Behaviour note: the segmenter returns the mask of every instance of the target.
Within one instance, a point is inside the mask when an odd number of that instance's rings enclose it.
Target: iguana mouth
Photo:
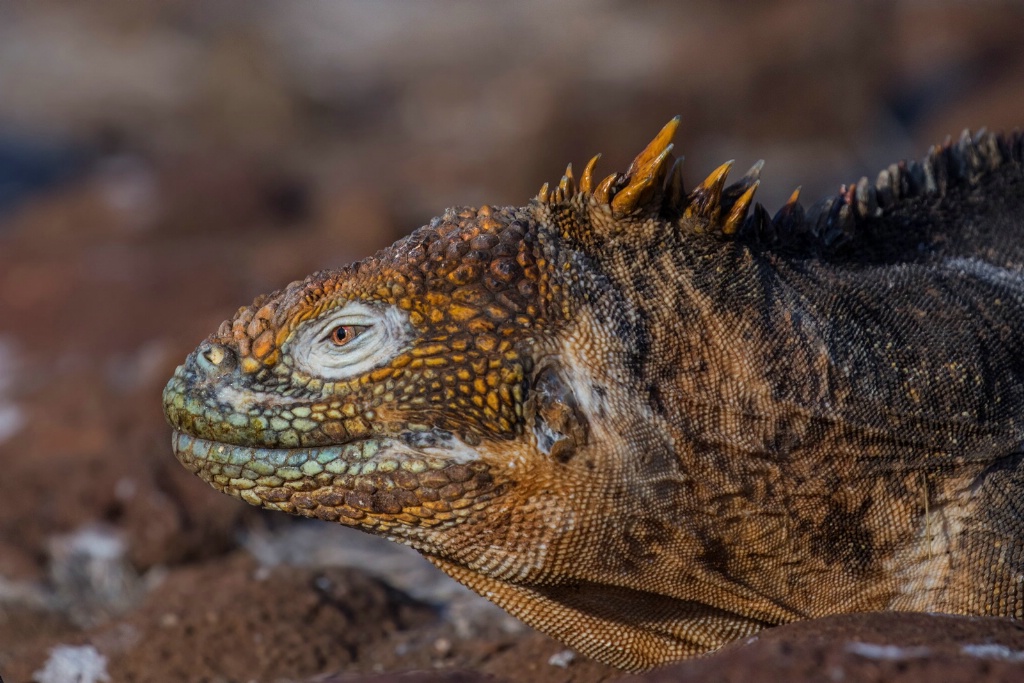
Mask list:
[[[177,458],[184,466],[219,490],[258,506],[355,525],[387,526],[396,523],[430,526],[462,516],[504,490],[495,484],[488,465],[478,460],[468,460],[459,448],[444,449],[434,444],[426,448],[415,448],[404,440],[388,438],[372,438],[331,446],[288,448],[267,448],[243,446],[202,439],[176,430],[172,436],[172,447]]]

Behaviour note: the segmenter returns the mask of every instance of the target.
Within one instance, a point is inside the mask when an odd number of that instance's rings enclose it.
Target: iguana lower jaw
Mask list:
[[[425,528],[442,527],[478,513],[508,488],[507,482],[496,481],[487,464],[465,457],[465,445],[452,443],[418,449],[401,440],[369,438],[337,446],[283,449],[251,448],[191,437],[183,432],[175,432],[172,442],[175,454],[185,467],[221,491],[257,506],[337,522],[393,536],[403,536],[395,527]]]

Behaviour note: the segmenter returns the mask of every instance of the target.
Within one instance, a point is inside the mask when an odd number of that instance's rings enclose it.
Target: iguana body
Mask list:
[[[340,522],[412,545],[448,573],[520,618],[597,659],[634,671],[705,651],[773,624],[838,612],[895,609],[1023,617],[1024,601],[1024,137],[982,134],[933,151],[924,162],[892,166],[873,184],[864,181],[804,212],[793,198],[772,220],[758,204],[748,216],[759,167],[723,191],[726,164],[688,195],[670,154],[673,120],[625,172],[595,183],[591,161],[576,187],[571,173],[524,208],[453,209],[377,255],[339,271],[317,273],[242,308],[186,360],[163,396],[178,459],[217,488],[259,506]]]

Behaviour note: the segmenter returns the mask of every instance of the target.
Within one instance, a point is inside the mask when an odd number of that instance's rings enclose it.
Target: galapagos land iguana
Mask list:
[[[450,575],[535,627],[596,659],[635,671],[707,651],[771,625],[840,612],[902,609],[1024,618],[1024,135],[982,133],[934,148],[923,161],[896,164],[804,210],[795,196],[773,217],[752,201],[761,165],[726,187],[727,163],[688,193],[671,152],[678,117],[621,173],[594,177],[595,156],[576,181],[571,169],[524,207],[454,208],[376,255],[340,270],[319,272],[243,307],[193,352],[165,387],[164,403],[178,460],[216,488],[255,505],[345,524],[410,545]]]

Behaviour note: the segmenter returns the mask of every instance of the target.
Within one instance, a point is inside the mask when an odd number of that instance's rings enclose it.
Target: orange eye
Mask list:
[[[330,334],[330,341],[337,346],[342,346],[353,340],[358,333],[359,329],[355,326],[347,325],[342,325],[333,329]]]

